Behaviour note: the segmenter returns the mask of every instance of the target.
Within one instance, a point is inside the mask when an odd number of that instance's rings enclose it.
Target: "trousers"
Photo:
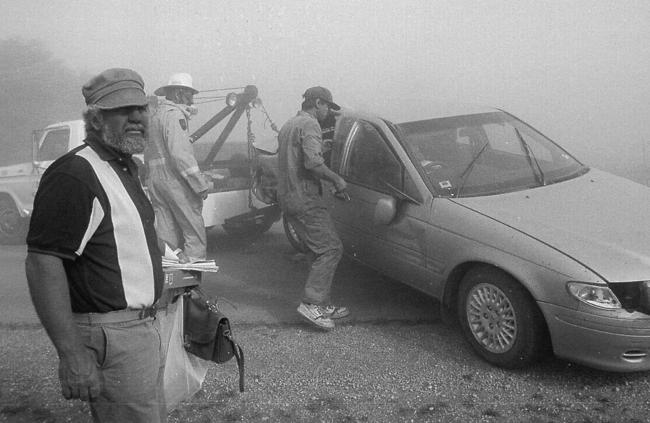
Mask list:
[[[342,256],[343,250],[342,243],[337,233],[330,215],[326,207],[320,206],[310,208],[298,214],[285,213],[295,229],[300,238],[310,250],[308,256],[310,263],[310,270],[305,284],[302,302],[321,305],[329,305],[331,288],[335,271]]]
[[[164,346],[158,329],[153,318],[148,318],[120,323],[100,324],[76,324],[85,346],[94,353],[102,382],[101,392],[98,398],[89,403],[94,422],[101,423],[111,422],[150,423],[166,422],[167,413],[163,389],[164,365]]]
[[[155,212],[156,226],[158,237],[169,245],[172,249],[181,248],[188,257],[199,259],[206,259],[207,238],[202,215],[203,202],[200,196],[195,193],[183,183],[173,178],[165,179],[157,175],[149,180],[147,185],[151,201]]]

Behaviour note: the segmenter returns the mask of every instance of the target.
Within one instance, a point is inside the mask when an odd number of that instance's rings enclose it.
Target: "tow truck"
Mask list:
[[[263,112],[270,123],[273,131],[277,133],[277,128],[266,111],[254,85],[246,85],[240,93],[229,93],[225,98],[227,105],[191,134],[190,142],[195,143],[226,118],[230,117],[203,160],[198,163],[203,173],[212,178],[214,189],[210,191],[208,197],[204,202],[203,214],[206,227],[210,228],[220,224],[227,233],[242,236],[258,235],[268,230],[282,215],[275,196],[273,175],[276,175],[276,161],[272,159],[275,153],[255,147],[255,135],[252,129],[251,109],[257,108]],[[247,123],[247,153],[245,157],[235,155],[225,160],[216,160],[221,149],[237,123],[245,112]]]
[[[200,169],[214,181],[214,186],[204,203],[203,214],[206,230],[221,225],[227,233],[240,236],[253,236],[265,232],[282,216],[272,188],[275,163],[272,152],[255,147],[255,135],[252,129],[251,109],[256,108],[262,111],[271,123],[271,128],[277,132],[275,125],[271,120],[262,103],[255,86],[249,84],[240,92],[231,92],[225,97],[226,105],[190,136],[193,144],[207,134],[226,117],[231,116],[213,144],[205,143],[200,147],[209,146],[209,151],[199,163]],[[15,244],[24,243],[36,191],[41,176],[47,167],[59,156],[81,144],[86,135],[82,119],[56,123],[33,132],[32,141],[33,146],[32,161],[0,168],[0,244]],[[218,160],[221,149],[237,123],[245,113],[247,120],[246,153],[233,155],[225,160]],[[142,158],[135,156],[136,162],[141,166]],[[200,150],[199,146],[195,143],[195,153]]]

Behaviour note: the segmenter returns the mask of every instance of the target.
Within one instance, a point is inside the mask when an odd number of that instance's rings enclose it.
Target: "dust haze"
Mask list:
[[[333,0],[326,2],[287,1],[120,1],[4,0],[0,36],[0,72],[2,128],[0,157],[5,161],[29,158],[31,130],[56,121],[78,119],[83,108],[80,86],[89,76],[109,67],[131,67],[144,77],[148,94],[165,83],[171,72],[190,72],[199,90],[256,85],[269,115],[279,126],[297,111],[304,89],[315,84],[331,88],[335,101],[345,107],[369,109],[397,122],[421,115],[432,102],[478,103],[503,108],[529,123],[589,164],[647,184],[646,150],[650,141],[650,4],[646,1],[477,1],[471,0],[373,1]],[[220,102],[202,103],[192,124],[195,129],[223,106]],[[267,123],[261,124],[259,140],[273,142]]]

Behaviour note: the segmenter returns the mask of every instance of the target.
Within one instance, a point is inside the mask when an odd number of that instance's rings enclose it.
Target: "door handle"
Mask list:
[[[350,201],[351,199],[348,193],[344,191],[335,191],[334,190],[333,195],[340,200],[345,201]]]

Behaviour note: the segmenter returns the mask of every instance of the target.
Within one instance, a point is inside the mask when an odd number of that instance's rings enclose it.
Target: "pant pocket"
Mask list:
[[[105,363],[107,355],[107,338],[103,326],[78,325],[79,334],[83,344],[94,354],[96,362],[99,367],[103,367]]]

